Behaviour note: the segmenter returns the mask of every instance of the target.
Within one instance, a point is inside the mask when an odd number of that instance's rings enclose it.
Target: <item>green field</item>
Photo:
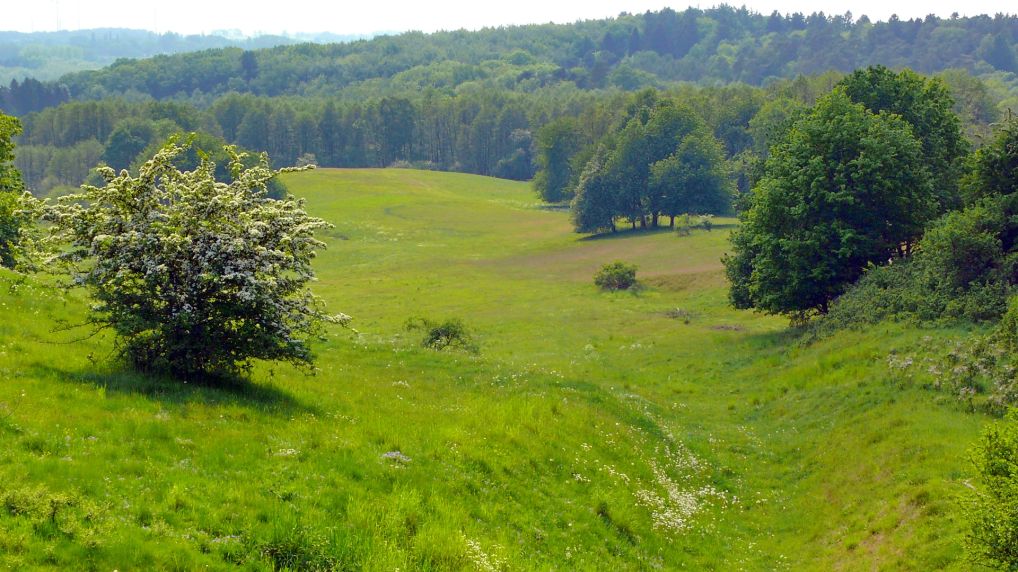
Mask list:
[[[320,280],[314,287],[333,310],[353,315],[353,331],[337,327],[318,349],[320,373],[310,378],[286,366],[258,365],[249,384],[220,388],[143,377],[116,370],[110,337],[67,327],[83,320],[87,301],[48,287],[49,278],[0,277],[0,569],[163,569],[568,570],[963,570],[958,497],[971,473],[966,453],[987,418],[968,412],[951,397],[898,380],[887,356],[936,340],[964,336],[961,330],[916,330],[890,324],[804,346],[783,320],[730,309],[720,260],[732,220],[684,238],[662,229],[587,239],[571,232],[567,213],[540,208],[528,185],[468,175],[404,170],[325,170],[287,175],[291,190],[307,199],[308,211],[335,224],[316,263]],[[459,318],[476,334],[479,354],[427,351],[402,326],[410,317]],[[617,259],[638,264],[641,290],[603,294],[590,280],[598,266]]]

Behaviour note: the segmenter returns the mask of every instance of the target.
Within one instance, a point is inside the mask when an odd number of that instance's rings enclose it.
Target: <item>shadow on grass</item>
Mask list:
[[[287,416],[299,413],[317,413],[317,408],[302,403],[286,392],[270,385],[262,385],[240,377],[211,377],[196,381],[184,381],[167,376],[135,372],[127,369],[110,368],[94,371],[71,371],[49,365],[37,364],[32,367],[34,374],[63,382],[71,382],[103,389],[107,394],[136,395],[168,405],[202,404],[212,406],[238,406],[276,415]]]
[[[620,226],[618,232],[608,232],[584,236],[578,239],[580,241],[591,241],[621,239],[639,236],[670,233],[675,234],[677,229],[671,228],[666,225],[661,227],[639,228],[634,229]],[[719,223],[713,225],[711,231],[707,231],[700,228],[693,228],[692,233],[697,234],[707,233],[721,230],[737,228],[738,224],[734,223]],[[680,237],[685,238],[689,235]]]

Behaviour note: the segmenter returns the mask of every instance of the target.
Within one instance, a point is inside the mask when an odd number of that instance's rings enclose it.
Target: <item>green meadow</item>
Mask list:
[[[407,170],[320,170],[286,175],[291,192],[306,198],[308,211],[331,222],[314,289],[332,310],[353,316],[352,328],[335,327],[317,348],[319,373],[311,377],[285,366],[258,364],[248,381],[219,386],[141,376],[118,369],[113,338],[81,327],[88,304],[82,293],[56,290],[53,277],[0,276],[0,569],[173,570],[905,570],[964,569],[959,497],[972,473],[966,452],[988,419],[946,395],[902,377],[887,359],[964,337],[961,329],[922,330],[890,324],[806,344],[785,320],[729,308],[721,261],[734,220],[722,218],[710,232],[632,231],[592,238],[572,233],[567,212],[542,207],[527,184],[468,175]],[[413,318],[461,319],[474,335],[478,353],[425,350],[403,324]],[[591,282],[597,268],[616,259],[637,264],[641,288],[627,292],[602,293]]]

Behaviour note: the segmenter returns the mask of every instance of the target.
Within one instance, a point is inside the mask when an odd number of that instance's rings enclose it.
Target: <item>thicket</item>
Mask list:
[[[36,235],[35,223],[34,219],[38,213],[39,203],[26,194],[20,173],[13,164],[15,146],[13,139],[21,130],[20,122],[15,118],[0,113],[0,266],[10,268],[27,265],[30,259],[28,247]]]
[[[426,318],[410,318],[405,325],[406,331],[420,331],[424,333],[420,343],[422,347],[441,351],[447,349],[459,349],[474,353],[478,352],[478,347],[470,331],[460,319],[452,318],[441,321],[436,321]]]
[[[929,172],[924,167],[919,145],[907,123],[897,116],[875,114],[854,102],[840,89],[820,100],[810,113],[795,123],[785,139],[771,149],[764,175],[749,199],[749,208],[741,214],[742,226],[732,234],[733,253],[725,259],[726,272],[731,283],[730,297],[735,307],[789,315],[800,321],[812,315],[827,313],[830,303],[863,274],[866,266],[903,255],[902,246],[914,242],[937,207]]]
[[[1012,118],[1000,125],[993,142],[973,154],[969,164],[970,171],[962,180],[962,192],[969,204],[964,209],[947,213],[932,223],[910,258],[888,266],[873,267],[832,306],[831,311],[815,328],[822,333],[890,319],[920,322],[937,322],[946,320],[993,321],[1000,319],[1007,309],[1008,300],[1018,289],[1018,120]]]

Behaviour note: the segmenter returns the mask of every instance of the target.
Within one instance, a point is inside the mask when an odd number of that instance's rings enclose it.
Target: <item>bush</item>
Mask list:
[[[951,212],[933,223],[921,241],[921,256],[924,260],[929,281],[943,281],[943,288],[953,290],[966,289],[975,282],[984,282],[995,279],[994,270],[999,268],[1004,256],[1001,241],[998,236],[1004,224],[999,209],[993,204],[973,206],[961,211]]]
[[[998,328],[997,335],[1004,347],[1010,352],[1018,352],[1018,294],[1009,299],[1008,309],[1001,321]]]
[[[215,164],[205,155],[194,171],[180,172],[173,161],[188,148],[171,142],[141,167],[138,178],[106,168],[99,169],[106,183],[102,187],[83,185],[81,193],[64,197],[46,212],[55,239],[70,245],[58,257],[70,270],[74,284],[86,286],[94,299],[90,324],[115,330],[122,354],[136,369],[165,372],[185,378],[208,373],[231,374],[247,368],[251,359],[279,360],[310,368],[314,364],[309,341],[321,335],[325,323],[345,323],[349,317],[324,314],[322,302],[305,287],[315,277],[310,262],[324,244],[314,238],[315,231],[330,226],[325,221],[307,215],[301,202],[291,196],[277,201],[268,197],[267,183],[277,172],[270,170],[265,156],[259,165],[245,169],[242,156],[229,147],[231,183],[215,181]]]
[[[594,282],[600,289],[612,291],[629,289],[636,284],[636,276],[637,266],[618,261],[604,265],[595,275]]]
[[[966,515],[968,521],[967,548],[969,555],[978,563],[998,570],[1018,570],[1018,461],[1018,413],[1012,412],[1004,422],[992,426],[986,430],[973,452],[973,458],[980,486],[967,496]]]
[[[469,332],[460,319],[449,319],[442,322],[437,322],[424,318],[412,318],[407,321],[406,326],[407,331],[421,330],[425,333],[421,343],[422,347],[437,350],[443,350],[449,348],[457,348],[472,352],[477,352],[477,348]]]
[[[1018,254],[1012,246],[1018,203],[1014,196],[989,197],[963,210],[949,213],[933,223],[911,257],[884,267],[872,267],[832,305],[830,311],[815,327],[814,332],[831,331],[890,319],[923,322],[936,322],[962,319],[975,322],[996,321],[1007,311],[1009,298],[1018,286]]]

